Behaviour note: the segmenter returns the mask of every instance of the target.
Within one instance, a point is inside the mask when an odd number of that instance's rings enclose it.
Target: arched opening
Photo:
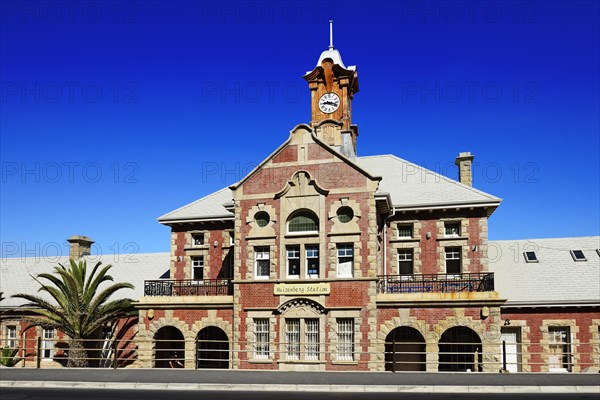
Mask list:
[[[318,232],[319,228],[319,221],[317,215],[312,212],[313,211],[303,209],[296,212],[289,218],[288,223],[288,233],[301,232]]]
[[[481,340],[477,333],[468,327],[454,327],[449,329],[444,332],[440,340],[439,347],[439,371],[471,371],[478,372],[482,371],[482,345]]]
[[[398,327],[393,330],[387,335],[385,343],[385,370],[394,372],[399,371],[426,371],[426,360],[425,339],[418,330],[410,327]]]
[[[170,326],[166,326],[159,329],[154,335],[155,347],[155,357],[154,368],[182,368],[185,362],[184,355],[184,336],[177,328]]]
[[[206,327],[199,332],[196,339],[196,362],[197,368],[204,368],[225,369],[229,369],[229,341],[227,335],[222,329],[215,327]]]

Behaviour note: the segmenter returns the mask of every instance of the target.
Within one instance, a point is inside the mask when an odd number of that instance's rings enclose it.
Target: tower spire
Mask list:
[[[333,42],[333,19],[329,20],[330,26],[330,39],[329,50],[334,49]]]

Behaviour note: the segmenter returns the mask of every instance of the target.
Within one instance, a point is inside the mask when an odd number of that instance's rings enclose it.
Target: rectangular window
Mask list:
[[[337,247],[338,265],[337,276],[343,278],[349,278],[353,276],[354,262],[354,249],[352,243],[346,243],[344,244],[338,244]]]
[[[270,276],[270,248],[266,246],[261,247],[255,247],[255,259],[256,279],[268,279]]]
[[[290,360],[300,360],[300,319],[286,319],[285,333],[286,337],[287,359]]]
[[[255,337],[255,359],[268,359],[270,355],[270,344],[269,319],[265,318],[258,318],[254,319]]]
[[[413,236],[413,225],[411,224],[401,224],[403,225],[398,225],[398,238],[405,239],[412,238]]]
[[[204,257],[202,256],[195,256],[197,257],[192,257],[192,279],[197,280],[202,280],[203,278],[204,261]]]
[[[569,327],[549,327],[549,372],[563,372],[571,370],[570,330]]]
[[[526,251],[522,254],[524,254],[525,260],[528,263],[537,263],[538,261],[538,259],[536,253],[533,251]]]
[[[400,275],[413,275],[413,249],[398,249],[398,270]]]
[[[287,250],[287,271],[288,277],[293,278],[299,278],[300,274],[300,246],[288,246],[286,250]]]
[[[8,325],[10,326],[6,326],[6,347],[12,349],[17,348],[17,330],[16,326]]]
[[[193,246],[196,247],[203,246],[204,244],[204,234],[193,234],[192,237]]]
[[[306,360],[319,360],[320,356],[320,343],[319,320],[317,319],[306,319]]]
[[[448,222],[446,223],[445,224],[445,237],[460,237],[461,233],[460,228],[460,222]]]
[[[446,273],[449,274],[461,274],[461,247],[450,247],[445,249]]]
[[[306,259],[307,275],[310,277],[319,277],[319,249],[318,245],[306,245]]]
[[[570,250],[571,255],[574,261],[587,261],[587,259],[585,256],[585,255],[582,250]]]
[[[54,352],[54,328],[44,328],[42,334],[42,358],[47,359],[52,359]]]
[[[338,360],[343,361],[354,361],[354,318],[338,318],[337,321],[338,343],[337,347],[338,353]]]

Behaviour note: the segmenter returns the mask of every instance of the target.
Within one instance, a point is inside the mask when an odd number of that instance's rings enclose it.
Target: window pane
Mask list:
[[[410,225],[399,225],[398,228],[398,236],[401,238],[412,238],[413,234],[413,228],[412,224]]]
[[[270,217],[268,213],[264,211],[260,211],[255,214],[255,220],[256,224],[260,227],[265,227],[270,221]]]
[[[256,277],[270,277],[270,250],[268,246],[255,247],[255,257]]]
[[[404,275],[409,275],[413,274],[413,249],[402,249],[398,251],[398,266],[399,274]]]
[[[300,319],[286,319],[286,337],[287,359],[294,360],[300,360]]]
[[[337,320],[338,330],[338,360],[349,361],[354,361],[354,319],[350,318],[340,318]]]
[[[353,260],[354,262],[353,253],[353,244],[337,244],[338,260],[338,277],[353,277]]]
[[[318,231],[318,219],[313,213],[305,212],[300,212],[293,217],[289,222],[288,229],[289,232],[303,232]]]
[[[6,342],[6,346],[9,348],[16,348],[17,346],[17,340],[16,342],[17,335],[16,330],[16,326],[7,326],[6,329],[6,337],[7,341]]]
[[[445,248],[446,269],[446,273],[451,274],[457,274],[461,273],[461,248]]]
[[[269,320],[265,318],[263,318],[254,320],[255,328],[255,358],[264,359],[268,359],[270,350],[269,345]]]
[[[307,275],[319,275],[319,251],[318,246],[308,245],[306,247],[306,251]]]
[[[50,328],[48,329],[44,329],[43,332],[42,350],[43,358],[52,358],[53,356],[54,342],[54,329]]]
[[[353,219],[354,215],[352,208],[347,206],[341,206],[337,211],[338,220],[342,223],[347,223],[349,222]]]
[[[446,223],[445,226],[445,236],[460,236],[460,223]]]
[[[320,352],[319,322],[319,319],[306,319],[306,360],[319,360]]]
[[[287,249],[288,276],[299,276],[300,272],[300,246],[288,246]]]

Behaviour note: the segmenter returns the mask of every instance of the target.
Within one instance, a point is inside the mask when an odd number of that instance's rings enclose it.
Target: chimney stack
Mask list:
[[[79,235],[74,235],[67,239],[69,243],[69,257],[74,260],[76,260],[91,254],[91,245],[95,242],[88,237]]]
[[[458,171],[459,179],[460,183],[464,184],[468,186],[472,187],[473,182],[472,173],[472,163],[474,156],[469,152],[460,152],[456,159],[454,164],[458,166]]]

